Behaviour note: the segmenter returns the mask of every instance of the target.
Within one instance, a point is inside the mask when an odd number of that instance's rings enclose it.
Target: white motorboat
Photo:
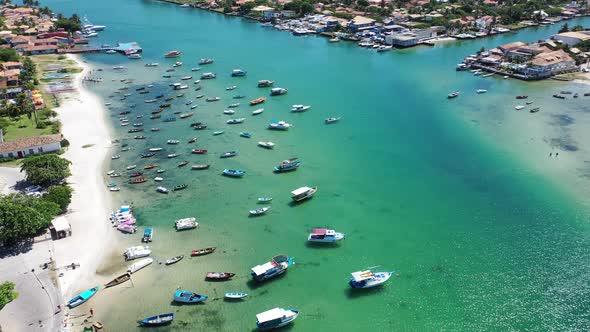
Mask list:
[[[149,151],[152,152],[157,152],[162,150],[162,149],[161,147],[158,147],[154,148],[150,148]]]
[[[280,130],[288,130],[292,125],[284,121],[272,121],[268,126],[269,129]]]
[[[160,182],[164,180],[162,177],[157,177],[153,179],[155,180],[153,181]]]
[[[329,229],[321,228],[314,228],[312,233],[310,233],[308,237],[308,241],[312,242],[331,243],[339,241],[344,239],[345,237],[344,233],[339,233]]]
[[[259,143],[258,141],[258,146],[269,149],[273,149],[275,144],[273,142],[267,141],[269,142],[260,141]]]
[[[166,188],[162,186],[158,186],[156,189],[156,191],[160,193],[167,194],[169,193],[169,190]]]
[[[526,107],[522,105],[517,105],[519,106],[515,106],[516,111],[517,110],[520,110]]]
[[[291,192],[292,196],[291,198],[296,202],[303,201],[303,200],[311,198],[317,191],[317,187],[309,187],[305,186],[297,189]]]
[[[249,214],[254,216],[259,215],[265,214],[269,209],[270,211],[270,207],[260,207],[262,208],[257,208],[249,211]]]
[[[181,142],[178,140],[170,139],[172,140],[167,140],[167,144],[171,144],[171,145],[175,144],[179,144]]]
[[[138,165],[129,165],[131,166],[127,166],[126,169],[129,170],[135,169],[137,166]]]
[[[236,112],[233,110],[227,109],[229,110],[224,110],[223,113],[227,115],[232,115]]]
[[[352,273],[352,278],[349,282],[349,285],[353,288],[357,289],[374,287],[382,284],[388,280],[392,276],[394,272],[373,272],[370,270],[366,270],[364,271],[358,271]]]
[[[264,108],[259,108],[261,109],[258,109],[252,112],[252,115],[256,115],[261,114],[264,110]]]
[[[128,248],[124,251],[125,260],[131,260],[135,259],[149,256],[151,253],[151,249],[150,251],[149,246],[136,246]]]
[[[268,330],[272,329],[279,328],[288,324],[295,320],[299,316],[299,311],[291,308],[287,309],[279,308],[278,307],[273,309],[260,313],[256,315],[256,323],[259,330]]]
[[[180,219],[175,221],[175,226],[177,230],[177,231],[191,229],[198,227],[198,222],[196,222],[196,218],[192,217],[188,217],[190,218],[186,218]]]
[[[243,123],[245,119],[246,118],[238,118],[234,119],[230,119],[225,122],[228,124],[236,124]]]
[[[312,106],[307,105],[303,105],[297,104],[299,105],[292,105],[291,111],[294,112],[303,112],[309,109]]]
[[[127,272],[131,273],[132,274],[153,263],[154,259],[149,257],[144,259],[143,259],[134,263],[128,267]]]
[[[476,93],[479,94],[487,93],[487,90],[483,89],[478,89],[477,88]]]

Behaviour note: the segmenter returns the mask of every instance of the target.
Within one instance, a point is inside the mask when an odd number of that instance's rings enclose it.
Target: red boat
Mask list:
[[[132,178],[134,177],[138,177],[144,174],[142,173],[144,172],[136,172],[131,174],[128,176]]]
[[[266,98],[265,97],[261,97],[250,101],[250,105],[257,105],[262,103],[265,102]]]
[[[135,184],[142,183],[147,181],[147,178],[146,178],[140,177],[142,178],[134,178],[129,180],[130,185],[131,184]]]
[[[192,250],[191,252],[191,256],[199,256],[206,255],[212,253],[216,250],[216,247],[210,247],[206,248],[197,250]]]
[[[515,97],[517,98],[515,99],[526,99],[529,97],[526,95],[520,95]]]
[[[208,150],[204,149],[192,149],[192,153],[197,154],[206,154]]]
[[[228,280],[235,276],[235,273],[221,272],[207,272],[206,275],[206,279],[211,280]]]
[[[181,54],[182,56],[182,52],[175,50],[171,51],[170,51],[164,54],[164,57],[169,58],[175,58],[180,56]]]
[[[144,169],[152,169],[157,167],[158,166],[154,164],[150,164],[145,166],[144,165]]]
[[[191,168],[194,170],[202,170],[207,169],[211,166],[208,164],[205,164],[201,165],[193,165]]]

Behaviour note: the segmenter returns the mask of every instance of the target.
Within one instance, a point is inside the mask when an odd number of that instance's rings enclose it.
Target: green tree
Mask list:
[[[558,32],[561,33],[567,32],[571,31],[569,29],[568,23],[565,23],[565,25],[564,23]]]
[[[11,282],[7,281],[1,284],[0,285],[0,309],[1,309],[8,303],[12,301],[18,297],[18,293],[14,291],[15,284]]]
[[[43,215],[32,207],[13,201],[9,198],[2,198],[0,201],[0,242],[7,244],[13,244],[20,240],[32,237],[41,229],[47,226],[47,222]]]
[[[68,186],[63,185],[61,186],[56,186],[49,189],[47,193],[42,196],[43,200],[49,201],[57,204],[61,210],[60,212],[65,212],[67,208],[71,201],[72,195],[72,189]]]
[[[256,6],[255,2],[249,2],[242,4],[239,8],[239,13],[243,15],[249,14],[251,10]]]
[[[20,77],[21,81],[27,82],[33,80],[36,76],[37,71],[35,63],[28,57],[24,57],[23,60],[23,69],[21,72]]]
[[[69,169],[70,161],[62,158],[55,154],[46,154],[42,155],[36,155],[25,158],[21,164],[21,172],[25,172],[27,181],[35,185],[47,186],[57,184],[61,182],[71,174]]]
[[[54,24],[54,28],[59,29],[57,28],[61,28],[63,29],[69,33],[74,33],[75,31],[79,31],[81,28],[81,23],[79,17],[75,14],[74,14],[69,18],[65,18],[62,14],[58,14],[57,20]]]
[[[585,29],[584,27],[580,25],[578,25],[574,26],[571,30],[572,31],[584,31]]]
[[[13,49],[7,48],[2,48],[4,49],[0,49],[0,62],[16,61],[20,61],[20,57],[17,52]]]

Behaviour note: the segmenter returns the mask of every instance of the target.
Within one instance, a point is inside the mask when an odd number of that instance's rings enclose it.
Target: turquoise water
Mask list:
[[[199,248],[217,246],[215,254],[185,260],[170,267],[155,264],[134,276],[133,287],[122,286],[100,292],[92,305],[100,320],[115,331],[136,331],[135,319],[162,312],[176,312],[175,323],[161,330],[198,330],[241,331],[255,329],[255,314],[277,306],[299,308],[301,315],[290,329],[306,331],[352,331],[369,328],[381,331],[549,331],[589,330],[590,326],[587,277],[588,239],[584,210],[539,173],[521,171],[523,166],[515,156],[502,153],[463,121],[463,112],[493,110],[499,101],[517,94],[546,95],[553,91],[551,85],[480,79],[454,71],[454,65],[470,52],[515,40],[535,41],[557,30],[558,26],[534,29],[488,39],[377,54],[344,42],[334,45],[315,37],[298,38],[242,20],[157,2],[108,0],[101,2],[46,1],[54,10],[88,15],[94,23],[108,26],[96,43],[135,40],[144,47],[144,60],[132,61],[117,55],[90,55],[85,57],[107,82],[87,86],[112,104],[110,113],[117,136],[133,148],[111,163],[113,169],[124,170],[125,165],[155,163],[167,169],[162,186],[189,183],[188,189],[165,196],[155,193],[155,183],[122,186],[119,203],[133,202],[141,226],[155,226],[153,256],[158,261]],[[200,75],[189,71],[203,57],[215,58],[215,63],[200,70],[217,72],[218,79],[202,82],[203,90],[194,92],[193,85],[162,114],[191,111],[184,103],[198,94],[223,98],[217,104],[199,100],[193,118],[167,123],[146,118],[155,105],[142,103],[160,92],[175,95],[167,85],[186,75]],[[249,269],[281,252],[295,257],[296,264],[283,277],[258,286],[250,282]],[[400,273],[384,287],[366,292],[352,292],[346,285],[350,272],[373,266]],[[290,90],[285,96],[267,98],[264,113],[254,118],[246,101],[269,93],[255,86],[258,79],[271,79]],[[340,246],[314,248],[306,244],[307,233],[315,226],[329,226],[348,235]],[[160,133],[145,132],[146,141],[133,140],[125,127],[118,127],[118,113],[134,103],[130,122],[143,122],[146,128],[161,127]],[[212,297],[205,305],[173,306],[172,293],[180,286]],[[290,205],[289,191],[305,184],[320,187],[314,199],[298,206]],[[177,60],[163,59],[162,54],[173,49],[182,49],[184,66],[173,74],[176,79],[162,79],[161,74]],[[113,258],[97,273],[107,280],[126,269],[118,251],[113,251]],[[281,160],[296,156],[304,161],[299,171],[275,175],[271,168]],[[259,196],[274,196],[268,215],[258,218],[246,217]],[[195,215],[201,224],[199,230],[177,233],[172,229],[174,219]],[[445,95],[452,90],[470,91],[479,88],[495,89],[496,97],[464,96],[449,102]],[[208,283],[202,280],[206,271],[237,272],[237,276],[230,282]],[[227,291],[246,291],[252,295],[241,303],[225,303],[221,298]],[[267,131],[266,126],[273,118],[295,124],[288,132]],[[235,116],[221,114],[237,94],[247,95]],[[139,152],[155,146],[165,148],[160,157],[140,161]],[[248,173],[242,180],[221,177],[223,168],[241,168]],[[211,170],[195,171],[175,166],[184,159],[194,164],[211,163]],[[311,104],[312,109],[302,114],[289,113],[290,104]],[[113,91],[127,85],[132,96],[122,102]],[[138,95],[134,88],[151,83],[156,84],[150,95]],[[272,151],[255,146],[258,140],[271,140],[278,146]],[[249,71],[246,78],[232,78],[228,75],[235,67]],[[122,236],[126,245],[138,245],[141,234]],[[241,153],[236,158],[218,159],[221,152],[238,149]],[[229,117],[246,117],[245,123],[229,127],[225,122]],[[210,126],[206,131],[193,131],[188,124],[198,121]],[[326,127],[323,118],[342,115],[342,121]],[[208,155],[190,155],[190,148],[208,148]],[[237,136],[240,131],[254,132],[250,140]],[[129,70],[115,73],[110,67],[122,64]],[[159,68],[143,68],[145,62],[160,62]],[[167,139],[180,139],[179,146],[165,145]],[[175,152],[185,154],[170,160],[164,154]],[[122,78],[134,78],[134,84],[123,85]],[[200,138],[194,145],[185,143],[191,136]],[[213,136],[212,131],[224,129],[224,135]],[[238,85],[238,90],[224,91],[229,85]]]

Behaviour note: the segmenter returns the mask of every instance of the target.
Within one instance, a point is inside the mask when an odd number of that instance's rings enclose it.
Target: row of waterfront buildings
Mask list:
[[[590,58],[590,53],[576,47],[586,41],[590,41],[590,30],[585,31],[565,32],[554,35],[549,39],[529,44],[519,41],[505,44],[489,50],[479,52],[465,58],[463,63],[458,65],[457,70],[476,68],[508,75],[525,80],[536,80],[548,78],[560,74],[579,71]]]

